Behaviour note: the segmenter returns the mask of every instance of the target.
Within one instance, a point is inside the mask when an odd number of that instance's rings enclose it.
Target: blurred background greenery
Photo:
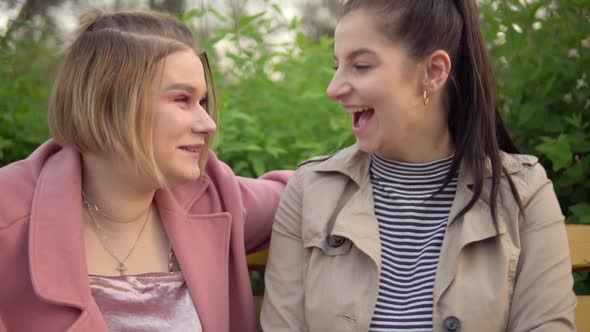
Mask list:
[[[184,1],[150,1],[141,7],[138,1],[123,6],[120,1],[110,2],[108,9],[149,8],[173,13],[193,27],[212,60],[218,92],[220,115],[220,132],[213,148],[239,175],[256,176],[273,169],[294,169],[297,163],[313,156],[332,152],[353,142],[349,119],[336,103],[324,96],[333,71],[331,32],[335,23],[338,0],[301,1],[298,14],[286,13],[282,1],[227,1],[227,6],[220,8],[209,7],[204,0],[193,8]],[[538,156],[552,179],[567,222],[590,224],[590,9],[590,0],[495,0],[480,0],[480,11],[483,30],[495,67],[500,109],[512,135],[523,152]],[[25,157],[48,136],[45,116],[48,96],[59,60],[59,52],[68,37],[54,12],[68,0],[37,1],[26,0],[0,35],[0,166]],[[576,287],[578,293],[590,294],[589,274],[576,273]],[[6,0],[5,8],[20,5],[18,0]],[[75,4],[83,1],[69,0]]]

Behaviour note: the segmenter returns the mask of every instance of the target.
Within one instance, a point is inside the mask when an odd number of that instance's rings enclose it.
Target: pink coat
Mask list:
[[[51,140],[41,146],[28,158],[0,169],[0,331],[107,331],[106,325],[90,291],[84,252],[81,189],[81,163],[79,153],[70,148],[62,148]],[[234,175],[230,168],[211,153],[205,175],[198,180],[169,190],[157,190],[155,199],[162,221],[185,277],[205,332],[240,331],[256,331],[255,311],[246,263],[245,255],[267,245],[273,219],[281,194],[291,173],[287,171],[272,172],[258,179],[241,178]]]

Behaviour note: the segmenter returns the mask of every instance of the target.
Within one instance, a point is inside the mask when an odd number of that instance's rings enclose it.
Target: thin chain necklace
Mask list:
[[[151,212],[151,203],[148,209],[146,218],[142,225],[134,242],[131,248],[125,257],[121,259],[116,255],[114,250],[110,244],[106,235],[106,233],[95,219],[93,211],[101,211],[98,207],[88,199],[85,193],[83,193],[83,202],[85,206],[88,210],[92,221],[94,224],[100,239],[101,243],[109,255],[117,261],[118,265],[115,269],[119,272],[121,276],[125,275],[125,271],[128,269],[125,263],[135,249],[138,242],[146,226],[150,216]]]
[[[115,218],[109,215],[104,212],[99,208],[98,207],[96,203],[89,199],[87,194],[83,191],[82,190],[83,199],[88,203],[88,208],[93,210],[99,214],[103,217],[113,222],[117,223],[126,224],[131,223],[135,221],[134,219],[129,221],[122,221]],[[147,209],[151,209],[151,204],[149,208]]]

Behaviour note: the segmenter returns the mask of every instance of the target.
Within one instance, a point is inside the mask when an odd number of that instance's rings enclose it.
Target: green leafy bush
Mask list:
[[[281,20],[271,19],[271,13],[282,17],[279,6],[273,6],[272,13],[263,12],[252,15],[246,15],[214,31],[214,35],[205,47],[220,60],[213,64],[218,91],[220,115],[220,133],[214,148],[221,158],[229,163],[237,173],[249,176],[259,175],[271,169],[294,169],[297,163],[318,154],[324,154],[352,143],[352,135],[347,128],[349,119],[338,106],[325,97],[325,91],[333,72],[331,38],[323,38],[318,44],[295,31],[296,21],[290,22],[290,27],[285,28],[286,19]],[[295,35],[294,41],[272,41],[272,37],[278,38]],[[213,13],[224,22],[230,20],[217,13]],[[198,12],[192,12],[196,17],[203,14]],[[191,19],[189,14],[185,19]]]
[[[54,75],[55,66],[57,62],[55,49],[49,42],[53,33],[48,29],[41,29],[32,25],[32,24],[16,24],[4,35],[0,35],[0,166],[27,156],[42,142],[47,139],[48,135],[46,120],[47,101]]]
[[[495,64],[498,82],[498,92],[503,116],[519,147],[526,152],[539,156],[553,182],[562,207],[570,222],[590,224],[590,90],[588,83],[590,76],[590,0],[562,0],[557,6],[554,1],[539,1],[528,5],[515,1],[489,1],[483,1],[481,8],[486,35]]]

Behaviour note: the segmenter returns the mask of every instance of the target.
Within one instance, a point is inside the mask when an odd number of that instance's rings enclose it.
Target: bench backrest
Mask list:
[[[579,271],[590,271],[590,225],[566,225],[567,232],[570,250],[570,254],[572,261],[572,269],[574,272]],[[578,331],[590,331],[590,295],[578,295],[577,298],[578,302],[575,313],[576,326]]]

